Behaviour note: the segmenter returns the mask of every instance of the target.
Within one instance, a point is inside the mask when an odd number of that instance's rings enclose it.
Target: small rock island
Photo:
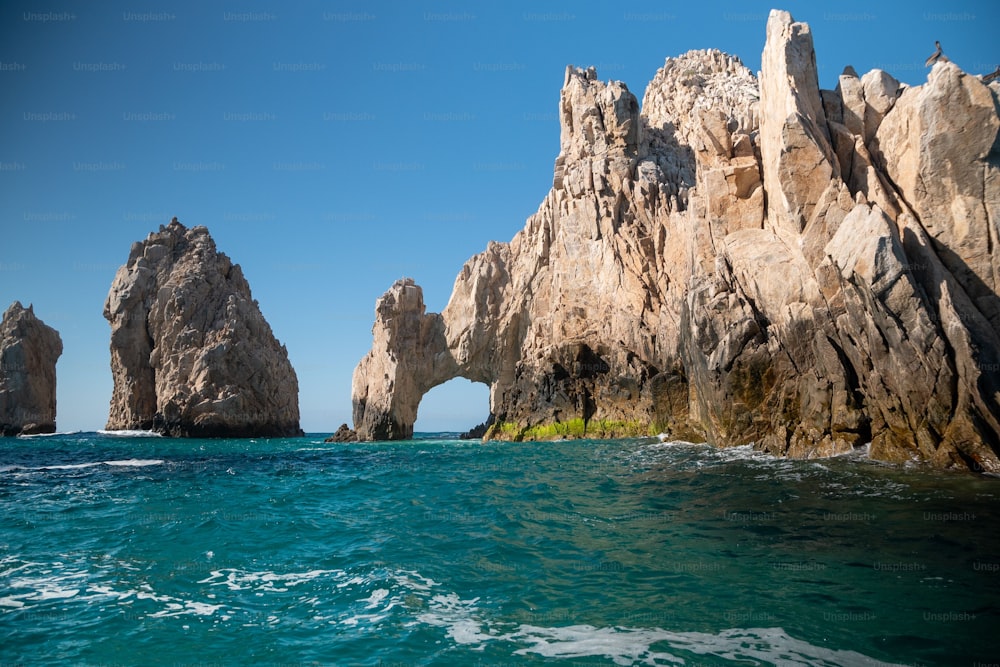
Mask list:
[[[26,308],[16,300],[5,312],[0,327],[0,435],[9,436],[54,433],[56,422],[56,363],[63,351],[63,344],[57,331],[36,317],[31,304]]]
[[[107,430],[151,430],[175,437],[289,437],[303,434],[299,426],[298,381],[284,346],[279,343],[263,316],[239,265],[217,250],[207,228],[198,225],[189,229],[175,219],[132,247],[127,263],[118,270],[104,306],[104,316],[111,325],[111,366],[114,383]]]

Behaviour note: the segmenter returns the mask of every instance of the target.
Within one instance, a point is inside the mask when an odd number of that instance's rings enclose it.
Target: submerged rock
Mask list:
[[[35,316],[32,304],[25,308],[16,300],[6,311],[0,324],[0,436],[10,436],[49,433],[55,432],[56,408],[56,363],[63,350],[61,338],[56,330],[48,326]]]
[[[378,301],[373,348],[356,369],[353,384],[355,426],[361,439],[409,437],[421,397],[429,388],[458,376],[489,385],[495,424],[486,437],[519,439],[551,433],[656,434],[729,446],[751,444],[780,456],[831,456],[871,443],[871,456],[891,461],[922,460],[937,466],[1000,472],[1000,303],[996,294],[1000,267],[1000,123],[997,91],[950,63],[936,64],[923,86],[905,87],[878,69],[861,77],[847,67],[835,91],[819,90],[811,30],[784,11],[770,13],[759,81],[735,58],[716,51],[696,51],[667,60],[645,93],[642,109],[622,82],[599,82],[595,71],[568,68],[560,100],[561,137],[552,190],[510,243],[493,243],[463,266],[443,313],[425,313],[420,288],[410,280],[398,282]]]
[[[297,379],[284,346],[277,341],[254,300],[239,265],[220,252],[204,226],[187,228],[175,220],[132,247],[127,264],[118,269],[103,311],[111,326],[111,364],[114,386],[107,428],[111,430],[150,429],[176,437],[276,437],[300,435]]]

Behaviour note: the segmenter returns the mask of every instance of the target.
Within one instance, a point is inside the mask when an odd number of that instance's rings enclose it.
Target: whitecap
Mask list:
[[[40,590],[35,596],[25,599],[38,600],[66,599],[74,597],[79,594],[80,589],[73,589],[51,588]]]
[[[89,463],[71,464],[66,464],[46,466],[39,467],[38,470],[65,470],[84,469],[101,465],[101,462],[87,462]]]
[[[389,590],[380,588],[372,592],[369,598],[361,600],[360,602],[366,603],[366,609],[372,609],[376,607],[389,595]]]
[[[326,575],[339,576],[345,574],[340,570],[313,570],[305,572],[280,574],[270,571],[249,571],[229,568],[212,571],[208,577],[196,583],[214,586],[222,585],[233,591],[250,590],[273,592],[287,592],[289,587],[293,587]]]
[[[428,611],[417,616],[417,620],[428,625],[445,628],[448,636],[458,644],[479,644],[498,637],[483,632],[484,623],[478,618],[479,612],[477,606],[479,598],[464,600],[454,593],[444,595],[438,594],[433,596],[428,603]]]
[[[159,459],[128,459],[124,460],[118,460],[104,461],[103,463],[110,466],[125,467],[143,467],[163,464],[166,461]]]
[[[125,429],[121,430],[98,430],[97,433],[104,436],[119,437],[132,437],[136,438],[143,437],[163,437],[162,434],[151,430],[140,430]]]
[[[661,629],[596,627],[587,625],[548,628],[521,624],[516,632],[506,635],[502,639],[533,645],[514,651],[516,655],[535,654],[552,658],[607,657],[617,665],[648,664],[684,664],[684,658],[663,650],[664,648],[734,661],[759,661],[769,664],[796,665],[836,665],[842,667],[866,666],[872,664],[889,665],[854,651],[827,648],[791,637],[781,628],[734,628],[721,631],[717,634],[693,632],[672,632]],[[656,644],[660,650],[652,650]]]
[[[40,466],[32,468],[26,468],[17,466],[13,466],[5,468],[0,468],[0,472],[5,472],[17,470],[22,470],[30,472],[45,471],[58,471],[79,470],[91,468],[103,465],[118,467],[143,467],[163,464],[166,461],[159,459],[128,459],[124,460],[97,461],[69,464],[59,464]]]
[[[199,602],[185,600],[177,602],[167,602],[166,608],[160,611],[149,615],[150,618],[161,618],[185,615],[210,616],[223,607],[223,605],[215,605]]]

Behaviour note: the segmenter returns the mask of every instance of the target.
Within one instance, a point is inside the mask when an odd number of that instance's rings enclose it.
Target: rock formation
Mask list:
[[[354,430],[349,427],[346,423],[343,423],[334,434],[325,439],[324,442],[331,443],[357,442],[358,440],[357,435]]]
[[[16,300],[6,311],[0,324],[0,436],[26,435],[55,432],[56,402],[56,363],[63,350],[61,338],[56,330],[46,325],[34,315],[33,306],[25,308]]]
[[[353,378],[354,424],[362,440],[409,437],[421,396],[431,387],[458,376],[489,385],[493,438],[532,438],[554,433],[605,436],[661,432],[724,446],[750,444],[779,456],[810,457],[841,454],[868,443],[874,458],[1000,472],[1000,326],[998,226],[1000,218],[1000,84],[985,85],[952,63],[935,63],[926,84],[909,88],[878,69],[859,77],[847,67],[835,91],[819,89],[811,30],[782,10],[770,13],[759,81],[735,58],[716,51],[696,51],[667,60],[646,91],[641,108],[622,82],[599,82],[595,71],[568,67],[560,101],[561,138],[552,190],[511,243],[493,243],[463,266],[443,313],[426,314],[420,289],[411,280],[399,281],[377,302],[373,348],[357,367]]]
[[[107,429],[150,429],[176,437],[275,437],[300,435],[297,377],[282,346],[263,317],[238,264],[218,251],[205,226],[187,228],[175,220],[132,247],[127,264],[118,269],[103,311],[111,326],[111,363],[114,386]]]

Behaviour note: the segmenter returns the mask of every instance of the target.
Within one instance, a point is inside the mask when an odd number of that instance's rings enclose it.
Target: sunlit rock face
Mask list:
[[[187,228],[176,220],[132,246],[128,262],[118,270],[105,304],[104,315],[111,325],[111,367],[114,384],[107,429],[149,429],[179,437],[275,437],[300,435],[297,378],[284,346],[277,341],[254,299],[240,266],[218,251],[205,226]]]
[[[818,89],[812,32],[784,11],[770,13],[759,80],[735,58],[716,51],[697,51],[667,60],[645,92],[642,107],[622,82],[600,82],[595,71],[568,68],[560,99],[561,137],[552,190],[510,243],[491,243],[461,269],[443,313],[426,314],[419,286],[399,281],[378,302],[372,349],[354,372],[354,424],[361,439],[409,437],[423,393],[455,376],[489,384],[493,425],[486,437],[519,439],[569,435],[608,437],[659,433],[726,446],[749,444],[781,456],[814,457],[841,454],[870,443],[871,456],[891,461],[921,460],[937,466],[1000,472],[1000,302],[997,297],[1000,196],[999,84],[986,85],[949,62],[934,65],[925,84],[909,88],[878,69],[859,77],[848,66],[834,91]]]
[[[30,435],[55,432],[56,416],[56,363],[63,350],[62,341],[57,331],[37,318],[31,305],[26,308],[16,300],[5,312],[0,323],[0,436]]]

